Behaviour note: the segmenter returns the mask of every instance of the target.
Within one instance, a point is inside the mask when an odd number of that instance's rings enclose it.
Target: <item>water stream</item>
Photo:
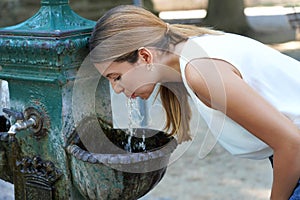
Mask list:
[[[129,119],[128,128],[126,131],[126,132],[128,136],[127,142],[125,145],[125,150],[129,152],[132,152],[132,147],[131,140],[132,142],[132,137],[136,135],[136,131],[135,127],[138,127],[141,123],[144,118],[141,114],[139,108],[138,100],[137,99],[129,98],[128,97],[127,102],[128,118]],[[139,142],[138,147],[144,151],[146,150],[145,137],[146,139],[145,132],[143,129],[142,140],[143,141]]]

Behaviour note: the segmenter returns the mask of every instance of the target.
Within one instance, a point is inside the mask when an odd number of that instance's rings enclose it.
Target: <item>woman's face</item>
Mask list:
[[[127,62],[112,62],[102,73],[103,76],[107,78],[110,82],[114,91],[118,94],[122,92],[129,98],[134,98],[139,97],[143,99],[148,99],[152,93],[154,89],[156,83],[155,78],[155,72],[147,70],[147,62],[138,62],[134,64]]]

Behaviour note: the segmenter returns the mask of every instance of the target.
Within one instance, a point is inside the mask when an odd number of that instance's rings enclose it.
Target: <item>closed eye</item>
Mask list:
[[[117,81],[121,79],[121,76],[120,75],[115,78],[114,77],[114,81]]]
[[[121,75],[120,74],[112,73],[110,75],[109,73],[106,77],[111,80],[116,81],[120,80],[121,79]]]

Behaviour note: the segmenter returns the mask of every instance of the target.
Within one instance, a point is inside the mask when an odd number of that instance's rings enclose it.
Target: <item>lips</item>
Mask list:
[[[133,93],[130,98],[135,99],[137,96],[136,97],[135,93]]]

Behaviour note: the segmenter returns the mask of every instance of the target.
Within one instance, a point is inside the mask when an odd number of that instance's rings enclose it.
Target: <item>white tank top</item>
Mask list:
[[[185,45],[181,53],[180,64],[183,82],[199,112],[207,124],[211,132],[217,139],[220,144],[233,155],[254,159],[261,159],[266,158],[273,154],[272,149],[262,141],[250,133],[245,129],[221,112],[208,107],[200,101],[188,85],[185,76],[185,68],[187,63],[191,60],[197,58],[214,58],[223,60],[231,64],[238,69],[244,81],[257,92],[282,113],[290,119],[300,128],[300,62],[277,51],[259,42],[249,38],[233,34],[226,33],[219,35],[206,35],[190,38]]]

